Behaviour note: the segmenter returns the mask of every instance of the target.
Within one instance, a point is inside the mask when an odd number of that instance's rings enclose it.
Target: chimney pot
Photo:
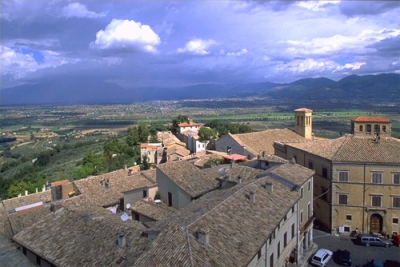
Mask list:
[[[242,182],[242,178],[239,176],[238,175],[237,184],[241,184]]]
[[[199,241],[206,245],[209,245],[209,229],[207,228],[200,228],[198,231],[198,237]]]
[[[28,194],[28,190],[25,190],[25,196],[29,195]]]
[[[265,187],[269,192],[273,192],[273,184],[271,183],[267,183],[266,182]]]
[[[249,198],[251,202],[255,202],[255,193],[253,190],[251,193],[250,191],[250,194]]]
[[[118,245],[120,248],[124,248],[126,245],[126,238],[124,233],[122,231],[119,235],[118,240]]]

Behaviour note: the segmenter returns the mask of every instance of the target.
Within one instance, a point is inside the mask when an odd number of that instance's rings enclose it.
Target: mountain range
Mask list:
[[[322,77],[301,79],[290,83],[277,83],[267,82],[236,84],[201,84],[176,88],[150,87],[126,89],[114,83],[101,81],[76,78],[43,83],[24,85],[0,90],[0,105],[67,104],[98,104],[129,103],[141,101],[168,100],[225,98],[239,98],[256,97],[280,100],[290,99],[305,100],[322,100],[327,99],[341,101],[357,100],[362,101],[376,99],[381,102],[400,102],[400,74],[390,73],[389,74],[369,75],[362,76],[352,75],[337,81]]]

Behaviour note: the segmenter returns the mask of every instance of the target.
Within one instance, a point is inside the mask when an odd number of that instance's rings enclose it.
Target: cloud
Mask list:
[[[240,56],[248,53],[247,49],[244,48],[237,52],[229,52],[228,51],[227,56]]]
[[[136,22],[132,20],[124,20],[114,19],[106,26],[105,30],[101,30],[97,32],[96,36],[96,40],[90,44],[90,47],[99,49],[104,50],[115,50],[121,49],[126,50],[137,49],[152,53],[157,52],[156,46],[160,44],[160,39],[158,35],[152,30],[150,26],[146,25],[142,25],[140,22]]]
[[[400,7],[400,2],[396,1],[341,1],[339,7],[340,12],[345,15],[349,17],[359,16],[366,15],[375,15],[385,13],[389,11]]]
[[[300,1],[296,4],[299,6],[317,12],[325,10],[326,6],[329,5],[336,5],[340,3],[340,1]]]
[[[207,55],[211,52],[207,50],[212,46],[217,44],[217,42],[211,39],[207,40],[198,39],[194,39],[186,43],[186,45],[182,48],[178,48],[177,51],[179,53],[187,53],[197,55]]]
[[[98,18],[103,17],[107,15],[107,12],[97,13],[88,10],[86,6],[80,3],[74,2],[75,3],[70,3],[62,9],[62,16],[69,18],[73,17],[82,18]]]

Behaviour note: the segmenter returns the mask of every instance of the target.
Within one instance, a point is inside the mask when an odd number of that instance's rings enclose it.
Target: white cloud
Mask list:
[[[83,17],[90,18],[96,18],[103,17],[107,15],[107,12],[100,13],[96,13],[87,9],[85,5],[75,2],[74,3],[70,3],[62,9],[62,16],[69,18],[72,17],[85,18]]]
[[[160,43],[160,39],[158,35],[152,30],[150,26],[146,25],[142,25],[140,22],[136,22],[132,20],[122,20],[114,19],[106,26],[105,30],[101,30],[97,32],[96,36],[96,40],[89,45],[93,48],[106,49],[130,49],[135,48],[149,52],[157,52],[156,46]]]
[[[188,53],[198,55],[206,55],[210,53],[208,50],[211,46],[215,45],[218,43],[216,41],[209,39],[210,40],[194,39],[186,43],[185,47],[181,48],[178,48],[177,51],[179,53]]]
[[[237,52],[229,52],[228,51],[227,56],[240,56],[248,53],[247,48],[246,50],[245,48]]]
[[[70,58],[66,58],[62,56],[58,53],[53,51],[48,50],[40,51],[43,57],[43,62],[37,62],[34,57],[33,53],[24,53],[12,48],[5,46],[1,46],[0,51],[1,51],[0,58],[2,73],[2,75],[6,75],[15,79],[21,78],[40,69],[57,67],[66,64],[71,63],[75,63],[79,61],[79,59]]]
[[[322,11],[325,9],[326,5],[335,4],[337,5],[340,4],[340,1],[300,1],[296,4],[299,6],[313,11]]]
[[[359,53],[367,51],[365,47],[369,45],[388,38],[393,37],[400,35],[400,30],[396,29],[384,29],[380,30],[365,30],[359,34],[355,36],[350,36],[336,35],[324,38],[315,38],[311,40],[290,40],[285,42],[291,46],[286,49],[292,55],[327,55],[338,52],[350,52]]]

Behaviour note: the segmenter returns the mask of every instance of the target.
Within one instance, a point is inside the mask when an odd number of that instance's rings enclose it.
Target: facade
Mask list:
[[[201,127],[201,125],[197,123],[195,123],[190,119],[186,122],[185,122],[178,124],[179,129],[180,127],[180,132],[181,134],[186,131],[190,130],[190,131],[198,133]]]
[[[372,137],[370,136],[391,137],[391,120],[379,116],[375,117],[371,116],[360,116],[351,120],[351,134],[358,136],[367,136]]]
[[[146,155],[149,163],[154,164],[158,164],[162,161],[164,152],[164,149],[162,143],[148,143],[146,144],[141,144],[140,149],[141,147],[141,160],[143,163],[143,159]]]
[[[216,150],[222,152],[244,155],[250,159],[254,158],[264,153],[271,154],[275,154],[274,147],[274,141],[279,140],[290,142],[301,142],[307,140],[306,138],[299,134],[289,129],[277,129],[273,130],[269,130],[258,132],[247,133],[241,134],[229,134],[224,136],[220,138],[216,141]]]
[[[307,139],[312,139],[312,110],[310,109],[305,108],[295,109],[295,132]]]
[[[304,143],[275,143],[280,150],[285,152],[287,158],[294,158],[298,164],[315,170],[314,183],[314,211],[318,222],[334,233],[350,232],[357,228],[364,233],[379,233],[390,234],[399,233],[400,203],[400,140],[388,137],[378,139],[370,137],[348,135],[334,140],[326,140]]]

